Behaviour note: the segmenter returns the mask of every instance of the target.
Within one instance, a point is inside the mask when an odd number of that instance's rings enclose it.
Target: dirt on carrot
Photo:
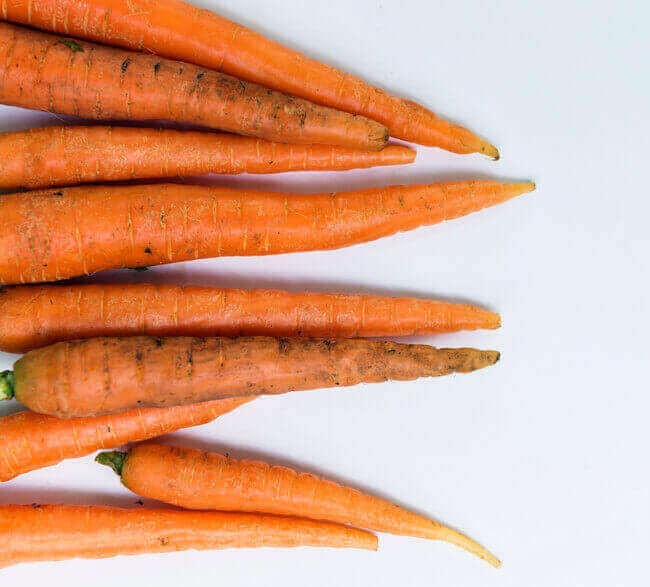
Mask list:
[[[145,266],[219,256],[262,255],[340,248],[456,218],[505,201],[535,189],[532,183],[508,184],[492,181],[464,181],[424,185],[394,186],[350,192],[311,194],[291,194],[172,184],[117,186],[92,186],[0,195],[0,285],[60,280],[110,269]]]
[[[61,418],[99,416],[139,407],[166,407],[233,397],[250,397],[313,389],[341,387],[392,380],[408,381],[423,377],[434,377],[469,372],[495,364],[499,359],[499,352],[470,349],[440,349],[424,345],[410,345],[363,339],[328,339],[245,337],[237,338],[131,337],[127,338],[100,338],[59,343],[29,352],[14,364],[14,371],[0,374],[5,398],[15,395],[16,399],[33,411]]]
[[[384,126],[368,119],[324,107],[216,72],[183,62],[166,60],[154,55],[126,51],[79,41],[73,41],[0,22],[0,103],[96,120],[165,120],[214,128],[279,142],[335,145],[377,151],[387,145],[388,131]]]
[[[40,0],[34,3],[26,3],[22,0],[5,0],[0,9],[0,15],[7,19],[35,27],[137,50],[147,49],[161,55],[194,63],[344,111],[360,114],[380,122],[388,127],[392,136],[420,144],[436,146],[458,153],[479,152],[495,159],[499,157],[497,148],[463,127],[450,123],[419,104],[390,94],[354,76],[301,54],[217,14],[178,0],[86,0],[82,3],[75,0]]]

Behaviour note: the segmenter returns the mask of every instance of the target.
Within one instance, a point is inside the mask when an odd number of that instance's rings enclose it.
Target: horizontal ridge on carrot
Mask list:
[[[495,364],[499,359],[499,352],[470,349],[440,349],[429,346],[360,339],[320,339],[253,337],[229,338],[198,338],[182,337],[160,338],[138,336],[123,338],[99,338],[58,343],[28,352],[14,364],[14,371],[0,373],[0,400],[13,397],[33,411],[61,418],[97,416],[140,407],[166,407],[226,398],[281,394],[287,392],[398,380],[404,381],[469,372]]]
[[[335,524],[295,518],[264,515],[216,512],[199,512],[144,508],[130,509],[101,506],[46,505],[0,505],[0,568],[20,563],[63,560],[77,558],[94,559],[125,555],[213,549],[270,547],[285,548],[304,546],[377,550],[377,538],[371,533]]]
[[[380,124],[362,117],[324,107],[191,64],[167,60],[154,55],[131,52],[50,35],[0,22],[0,103],[96,120],[165,120],[214,128],[279,142],[315,144],[329,144],[377,151],[387,144],[388,130]]]
[[[100,453],[95,460],[114,469],[125,486],[137,495],[193,510],[213,510],[251,512],[294,516],[333,522],[375,531],[444,541],[458,546],[479,557],[498,568],[501,564],[495,556],[464,534],[387,501],[314,475],[257,461],[237,460],[219,454],[192,449],[147,443],[132,447],[128,452]]]
[[[341,193],[295,194],[171,184],[116,186],[88,186],[0,195],[0,285],[60,280],[110,269],[145,266],[219,256],[260,255],[341,248],[455,218],[498,204],[534,189],[531,183],[502,183],[494,181],[466,181],[423,185],[397,186]]]
[[[108,336],[251,336],[258,335],[351,338],[420,335],[467,330],[499,328],[501,322],[498,314],[470,305],[415,298],[307,292],[301,293],[256,289],[250,290],[209,287],[166,285],[147,283],[117,284],[70,284],[11,286],[0,289],[0,351],[19,353],[61,341]]]
[[[457,153],[479,152],[498,159],[498,149],[466,129],[442,119],[426,108],[412,101],[393,96],[359,78],[305,56],[219,15],[178,0],[33,0],[4,0],[0,5],[0,17],[27,25],[137,50],[145,50],[183,61],[191,62],[344,111],[361,114],[385,124],[393,136],[412,142],[440,147]]]
[[[46,127],[0,134],[0,160],[4,161],[0,174],[0,189],[29,188],[45,188],[54,186],[138,179],[165,178],[213,173],[222,174],[254,173],[261,174],[295,171],[337,171],[378,166],[409,164],[415,159],[416,152],[404,146],[390,145],[380,151],[367,151],[327,145],[290,145],[230,134],[111,126],[65,126],[61,127]]]
[[[112,415],[90,418],[60,419],[28,411],[0,417],[0,482],[4,482],[31,471],[57,464],[63,460],[81,457],[101,449],[116,448],[126,443],[147,440],[185,428],[206,424],[250,401],[250,398],[234,398],[203,403],[163,408],[135,409]]]

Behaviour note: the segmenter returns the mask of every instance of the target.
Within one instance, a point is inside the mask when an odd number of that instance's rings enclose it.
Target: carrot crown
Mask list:
[[[0,401],[9,400],[13,398],[15,393],[14,384],[14,374],[12,370],[6,370],[0,373]]]
[[[94,460],[98,463],[110,467],[121,477],[123,467],[127,456],[127,452],[115,451],[106,451],[98,454]]]

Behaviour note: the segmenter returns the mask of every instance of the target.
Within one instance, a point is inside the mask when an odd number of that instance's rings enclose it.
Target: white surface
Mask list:
[[[2,585],[118,586],[243,585],[504,586],[602,587],[646,584],[649,511],[647,352],[643,335],[649,326],[647,297],[648,137],[648,6],[642,2],[520,2],[367,0],[316,2],[300,0],[203,0],[203,4],[315,55],[417,99],[481,132],[503,148],[500,163],[423,149],[415,167],[343,174],[228,179],[224,182],[306,190],[337,189],[444,178],[499,177],[538,180],[539,191],[507,204],[457,221],[341,251],[264,258],[224,259],[171,266],[133,279],[169,276],[185,281],[305,289],[405,293],[471,300],[502,312],[505,327],[494,333],[467,333],[428,339],[434,344],[493,347],[504,351],[498,367],[447,380],[382,385],[343,392],[319,391],[257,401],[214,424],[175,435],[179,441],[297,465],[394,498],[468,532],[504,558],[500,572],[450,546],[382,535],[379,553],[309,550],[194,553],[14,567],[1,573]],[[30,474],[0,487],[0,503],[56,501],[131,504],[138,498],[121,488],[116,478],[89,457]],[[50,116],[1,109],[0,128],[23,128]],[[10,367],[13,357],[4,355],[0,367]]]

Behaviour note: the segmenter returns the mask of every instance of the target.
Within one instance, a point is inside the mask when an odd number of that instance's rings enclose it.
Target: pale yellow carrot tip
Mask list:
[[[498,313],[486,311],[485,315],[486,321],[485,329],[499,329],[502,325],[502,321],[501,317]]]
[[[495,568],[500,568],[503,564],[498,558],[478,543],[460,532],[445,526],[439,526],[437,534],[437,539],[441,540],[459,547],[468,552],[484,560]]]
[[[523,194],[531,192],[536,189],[536,184],[532,182],[523,182],[525,183],[520,183],[504,184],[504,195],[506,200],[514,198]]]
[[[497,161],[500,159],[500,155],[499,151],[497,147],[491,144],[486,141],[481,141],[481,145],[479,150],[481,154],[483,154],[495,161]]]

